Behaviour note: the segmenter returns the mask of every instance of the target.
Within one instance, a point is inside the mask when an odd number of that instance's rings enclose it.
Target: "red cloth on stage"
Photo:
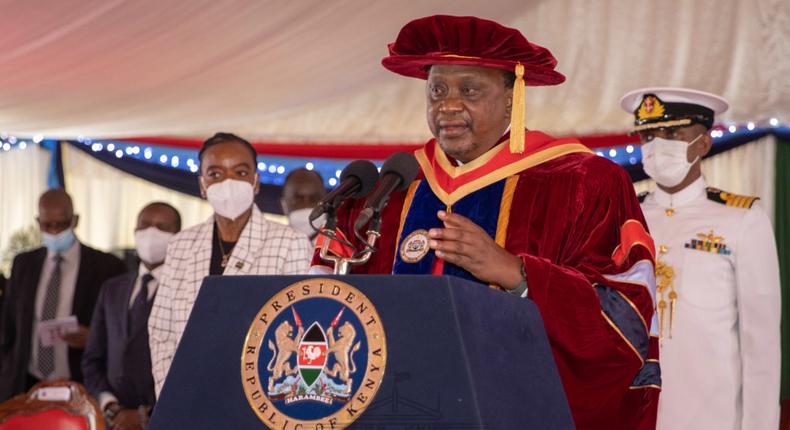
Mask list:
[[[596,288],[603,286],[613,290],[627,301],[639,315],[647,338],[653,311],[653,301],[646,283],[624,281],[622,276],[639,262],[647,261],[652,272],[654,250],[639,204],[627,173],[618,165],[567,140],[553,142],[550,137],[536,132],[527,132],[526,151],[516,157],[531,158],[530,166],[511,175],[517,177],[507,220],[505,249],[523,259],[528,283],[528,297],[536,303],[541,314],[576,425],[581,429],[654,428],[659,389],[655,386],[631,386],[648,358],[657,358],[657,349],[654,344],[648,357],[643,357],[611,318],[605,315]],[[392,272],[406,193],[394,193],[382,216],[382,226],[378,249],[367,264],[353,268],[353,273],[387,274]],[[356,201],[339,209],[338,227],[361,249],[352,232],[354,222],[364,202]],[[427,166],[423,159],[421,180],[438,176],[436,163]],[[433,139],[426,146],[425,154],[442,151]],[[502,172],[513,166],[511,159],[495,171]],[[314,264],[325,265],[315,253]],[[487,159],[486,164],[497,162],[497,156]]]

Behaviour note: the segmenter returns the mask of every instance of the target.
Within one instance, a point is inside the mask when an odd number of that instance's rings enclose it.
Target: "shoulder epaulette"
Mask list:
[[[640,193],[637,195],[639,203],[644,203],[644,201],[649,194],[650,193],[646,191],[641,193]]]
[[[740,208],[751,208],[755,201],[759,199],[759,197],[738,195],[733,193],[726,192],[712,187],[707,187],[707,198],[712,201],[729,206]]]

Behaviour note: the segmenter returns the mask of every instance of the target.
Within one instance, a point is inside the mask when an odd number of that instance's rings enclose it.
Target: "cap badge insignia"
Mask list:
[[[662,117],[665,113],[665,108],[662,102],[656,95],[649,94],[645,95],[637,111],[638,120],[642,120]]]

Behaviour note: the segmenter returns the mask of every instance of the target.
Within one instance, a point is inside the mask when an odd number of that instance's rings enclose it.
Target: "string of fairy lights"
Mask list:
[[[110,140],[96,140],[80,136],[73,142],[77,145],[82,145],[92,153],[113,156],[117,159],[130,158],[174,169],[180,169],[196,175],[199,169],[197,157],[198,151],[194,149],[180,148],[135,142]],[[330,188],[337,185],[341,170],[352,160],[277,156],[258,155],[257,160],[257,169],[262,184],[282,185],[289,172],[301,168],[318,172],[323,177],[325,185]],[[790,131],[790,125],[784,125],[778,118],[771,118],[764,122],[728,123],[717,124],[710,132],[715,144],[727,137],[736,137],[741,134],[755,134],[767,132],[777,128],[786,128]],[[626,145],[595,149],[596,154],[610,159],[621,165],[635,165],[641,162],[641,152],[637,143]],[[29,137],[19,137],[2,132],[0,136],[0,153],[24,149],[54,141],[40,134]],[[374,164],[380,168],[383,160],[374,160]]]

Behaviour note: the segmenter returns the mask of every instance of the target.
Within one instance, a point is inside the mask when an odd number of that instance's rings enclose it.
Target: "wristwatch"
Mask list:
[[[526,298],[528,291],[527,281],[527,277],[523,261],[522,259],[520,268],[522,280],[516,288],[508,291],[510,293],[514,295],[518,296],[522,298]]]

